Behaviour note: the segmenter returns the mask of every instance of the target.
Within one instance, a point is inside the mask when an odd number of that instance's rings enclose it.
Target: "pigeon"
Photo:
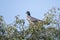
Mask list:
[[[29,23],[34,24],[39,22],[45,24],[51,24],[42,20],[40,20],[36,18],[32,17],[29,11],[26,12],[27,16],[27,19]]]

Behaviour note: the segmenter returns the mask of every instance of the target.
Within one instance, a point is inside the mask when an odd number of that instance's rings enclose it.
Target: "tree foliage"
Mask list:
[[[4,20],[3,16],[0,16],[0,40],[60,40],[60,13],[59,15],[60,11],[60,8],[53,8],[49,10],[48,11],[48,12],[44,14],[44,19],[42,20],[46,20],[44,21],[51,23],[49,25],[45,25],[41,23],[37,23],[37,25],[29,24],[27,27],[25,24],[25,20],[24,19],[20,19],[18,14],[16,17],[15,15],[15,19],[14,22],[10,24],[6,24],[6,22]],[[56,15],[59,14],[58,16]]]

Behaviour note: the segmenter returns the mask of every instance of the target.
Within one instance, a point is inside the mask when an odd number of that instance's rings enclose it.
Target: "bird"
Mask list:
[[[35,24],[40,22],[41,25],[41,23],[44,24],[50,24],[48,22],[41,20],[31,16],[30,11],[28,11],[26,12],[27,16],[26,16],[29,23],[31,24]]]

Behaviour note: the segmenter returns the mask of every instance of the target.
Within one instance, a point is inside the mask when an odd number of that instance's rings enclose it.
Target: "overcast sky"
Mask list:
[[[39,19],[43,19],[44,17],[44,13],[46,12],[53,7],[58,7],[59,9],[60,5],[60,0],[0,0],[0,15],[4,16],[5,20],[7,23],[11,23],[14,19],[14,16],[18,15],[18,14],[22,17],[20,18],[26,19],[26,11],[30,10],[28,11],[30,11],[32,16],[38,18]]]

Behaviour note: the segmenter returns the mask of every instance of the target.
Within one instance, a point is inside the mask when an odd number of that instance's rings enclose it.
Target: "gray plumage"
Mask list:
[[[34,22],[43,21],[38,19],[37,19],[31,16],[29,11],[26,12],[27,16],[27,20],[33,22]]]
[[[32,22],[43,21],[30,16],[29,20],[30,19]]]
[[[34,23],[39,22],[46,23],[46,22],[38,19],[31,16],[29,11],[26,12],[27,16],[27,20],[31,23]],[[49,24],[49,23],[48,22],[48,24]]]

